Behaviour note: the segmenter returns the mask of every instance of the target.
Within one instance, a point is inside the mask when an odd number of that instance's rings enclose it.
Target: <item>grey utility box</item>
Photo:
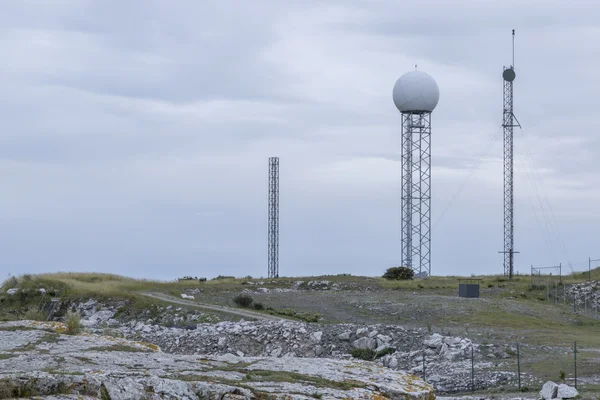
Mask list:
[[[480,284],[478,279],[469,279],[467,280],[463,280],[459,282],[459,297],[472,298],[480,298]]]

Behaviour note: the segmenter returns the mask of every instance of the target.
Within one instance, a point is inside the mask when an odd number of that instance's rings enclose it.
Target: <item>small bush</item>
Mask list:
[[[319,321],[321,317],[318,313],[313,314],[309,313],[300,313],[296,315],[296,317],[306,322],[311,323],[315,323]]]
[[[386,348],[378,352],[376,352],[375,357],[377,359],[378,359],[385,356],[386,355],[392,354],[397,350],[394,348]]]
[[[566,377],[566,375],[565,371],[562,370],[559,372],[560,380],[565,381]]]
[[[81,331],[81,318],[78,312],[68,312],[66,322],[66,331],[65,333],[69,335],[76,335],[80,333]]]
[[[399,266],[401,267],[394,267],[388,268],[382,277],[389,280],[411,280],[414,276],[414,272],[411,268],[405,267]]]
[[[492,288],[495,286],[492,284],[488,284],[487,288],[488,286],[488,288]]]
[[[255,310],[264,310],[264,305],[261,303],[254,303],[253,307],[254,307]]]
[[[281,309],[276,311],[276,313],[282,315],[291,317],[295,317],[297,313],[294,309],[284,308],[286,309]]]
[[[215,280],[226,280],[226,279],[230,280],[234,280],[236,278],[233,276],[224,276],[220,275],[212,279]]]
[[[240,294],[233,299],[234,303],[235,303],[239,306],[246,308],[250,307],[253,302],[253,298],[250,296],[246,294]]]
[[[351,353],[352,357],[364,360],[371,361],[375,359],[376,353],[371,349],[364,349],[356,348],[358,349],[353,349]]]

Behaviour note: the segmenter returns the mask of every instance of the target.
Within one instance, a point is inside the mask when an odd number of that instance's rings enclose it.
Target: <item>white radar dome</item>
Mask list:
[[[393,89],[393,101],[400,112],[430,112],[434,110],[439,100],[439,89],[437,84],[433,78],[427,73],[419,71],[411,71],[401,76],[396,82]]]

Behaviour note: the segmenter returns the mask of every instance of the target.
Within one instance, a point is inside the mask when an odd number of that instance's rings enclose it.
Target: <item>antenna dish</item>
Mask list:
[[[503,75],[502,75],[504,80],[510,82],[515,81],[513,80],[517,77],[513,68],[508,68],[503,71]]]

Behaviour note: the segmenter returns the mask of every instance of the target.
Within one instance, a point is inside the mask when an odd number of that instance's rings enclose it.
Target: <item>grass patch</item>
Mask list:
[[[266,311],[268,314],[275,315],[283,316],[302,321],[310,323],[314,323],[318,322],[321,318],[320,314],[318,313],[299,312],[291,308],[275,309],[267,306]]]
[[[103,351],[124,352],[148,352],[151,350],[148,350],[131,346],[127,345],[114,345],[112,346],[100,346],[88,348],[87,351]]]
[[[309,384],[319,387],[325,387],[343,390],[349,390],[360,387],[364,387],[367,386],[363,383],[355,381],[334,381],[319,377],[300,374],[295,372],[279,371],[253,370],[247,372],[247,380],[258,382],[297,382]]]
[[[2,353],[1,355],[0,353],[0,360],[4,360],[16,357],[18,356],[14,354],[6,354]]]
[[[24,315],[24,319],[28,320],[37,321],[44,321],[46,320],[46,316],[42,311],[34,309],[32,309],[27,311]]]
[[[41,329],[23,326],[9,326],[7,327],[0,327],[0,332],[3,331],[9,332],[22,331],[37,331]]]
[[[15,348],[9,351],[14,352],[20,352],[31,351],[36,349],[38,345],[46,343],[56,343],[58,340],[60,335],[56,333],[50,332],[46,332],[41,338],[34,342],[29,343],[21,347]]]
[[[74,312],[68,312],[66,322],[66,329],[65,333],[68,335],[76,335],[80,333],[81,331],[81,317],[78,313]]]

